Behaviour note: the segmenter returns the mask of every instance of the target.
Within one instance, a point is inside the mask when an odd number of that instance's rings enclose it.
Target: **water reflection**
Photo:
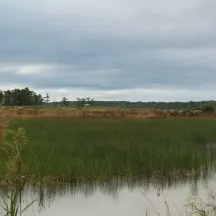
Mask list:
[[[110,215],[115,216],[131,215],[135,216],[142,215],[146,215],[146,211],[150,215],[154,215],[155,208],[162,215],[166,215],[165,198],[170,206],[171,210],[176,213],[181,213],[185,210],[183,206],[186,202],[186,199],[197,196],[207,196],[210,191],[215,188],[216,184],[213,175],[209,175],[204,177],[190,177],[178,179],[156,179],[152,180],[148,179],[114,179],[110,182],[106,182],[102,183],[96,182],[89,184],[79,183],[71,185],[41,185],[37,187],[30,185],[26,186],[23,196],[24,202],[30,202],[38,197],[38,200],[23,216],[60,216],[74,215],[79,216],[92,215],[97,216],[101,215],[106,216]],[[154,210],[152,204],[154,204]]]
[[[116,199],[119,193],[122,189],[126,189],[130,192],[132,192],[138,188],[141,188],[147,192],[152,188],[156,188],[155,189],[157,196],[159,196],[161,190],[167,189],[169,190],[177,188],[180,185],[184,185],[186,184],[191,185],[191,194],[196,195],[198,192],[198,182],[202,181],[206,183],[212,178],[206,176],[201,178],[199,177],[192,177],[173,179],[141,179],[137,180],[133,179],[134,180],[128,179],[113,179],[113,181],[107,182],[95,182],[91,184],[86,184],[82,183],[78,184],[50,185],[41,185],[40,187],[36,187],[29,185],[26,191],[30,191],[35,194],[39,195],[39,202],[42,207],[45,200],[55,200],[56,197],[60,198],[65,196],[66,194],[70,194],[71,196],[75,196],[78,194],[82,195],[87,199],[92,196],[98,191],[99,191],[106,196],[112,197],[112,199]]]

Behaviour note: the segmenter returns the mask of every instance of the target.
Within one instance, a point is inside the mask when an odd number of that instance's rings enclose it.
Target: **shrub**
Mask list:
[[[210,105],[205,105],[201,108],[203,113],[206,114],[211,114],[215,113],[215,107],[214,107]]]

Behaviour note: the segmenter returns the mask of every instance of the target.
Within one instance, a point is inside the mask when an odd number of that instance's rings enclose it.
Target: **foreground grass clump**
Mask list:
[[[39,118],[35,119],[12,119],[8,124],[9,129],[15,130],[20,126],[24,127],[30,140],[28,145],[23,151],[22,156],[24,163],[28,166],[31,173],[28,173],[40,177],[45,177],[50,176],[68,180],[79,178],[90,179],[98,179],[103,180],[114,176],[135,175],[143,175],[147,176],[160,175],[164,176],[167,175],[187,174],[192,171],[200,171],[200,169],[207,169],[210,161],[207,157],[205,147],[206,143],[216,141],[216,120],[208,119],[159,119],[155,120],[127,119],[66,119],[56,118],[50,119]],[[11,139],[12,134],[8,134],[6,141]]]
[[[23,128],[19,128],[15,132],[13,138],[13,143],[5,143],[1,144],[0,150],[6,153],[9,159],[5,163],[5,171],[4,175],[0,176],[0,186],[8,186],[4,188],[0,187],[0,197],[2,202],[0,202],[0,209],[1,213],[5,216],[20,216],[37,200],[35,200],[28,204],[24,207],[22,206],[23,200],[22,198],[24,189],[27,182],[28,181],[27,176],[22,176],[22,171],[28,168],[22,163],[22,159],[21,155],[22,151],[25,147],[28,141],[28,139]]]

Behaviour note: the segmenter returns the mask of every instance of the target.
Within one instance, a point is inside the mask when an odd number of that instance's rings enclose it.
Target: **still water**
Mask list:
[[[149,215],[167,215],[167,211],[165,201],[166,200],[172,215],[186,214],[187,209],[184,205],[188,203],[186,199],[194,197],[200,197],[205,199],[212,192],[216,192],[216,179],[215,175],[211,175],[205,178],[195,178],[165,181],[166,180],[136,181],[117,181],[101,184],[84,185],[84,184],[69,186],[54,186],[36,188],[31,186],[27,188],[23,195],[23,199],[25,203],[21,204],[24,206],[27,200],[28,203],[37,198],[39,199],[22,215],[27,216],[91,216],[140,216],[148,214]]]

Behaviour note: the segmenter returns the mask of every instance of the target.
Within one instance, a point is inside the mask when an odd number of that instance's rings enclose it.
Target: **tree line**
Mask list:
[[[216,101],[197,101],[181,102],[175,101],[177,102],[156,102],[152,101],[148,102],[136,101],[138,102],[120,101],[98,101],[88,97],[86,98],[77,98],[76,101],[69,101],[66,97],[62,97],[62,101],[57,101],[51,102],[48,92],[43,98],[42,95],[30,90],[28,87],[22,89],[16,88],[12,90],[0,91],[0,105],[7,106],[24,106],[37,105],[41,105],[48,104],[46,105],[65,106],[78,106],[83,107],[86,103],[92,106],[118,107],[125,109],[130,108],[140,108],[163,109],[172,109],[176,110],[189,109],[196,109],[208,105],[216,107]]]
[[[36,93],[33,91],[29,90],[29,88],[27,87],[23,89],[16,88],[12,90],[8,90],[4,91],[0,90],[0,104],[4,106],[21,106],[38,105],[42,105],[44,100],[44,99],[41,95]]]
[[[91,106],[97,106],[110,107],[110,108],[114,107],[118,107],[123,109],[138,108],[147,108],[151,109],[170,110],[195,109],[197,109],[207,105],[212,106],[216,108],[216,101],[197,101],[181,102],[175,101],[177,102],[156,102],[152,101],[148,102],[144,102],[138,101],[139,102],[119,101],[102,101],[92,100],[94,101],[90,101]],[[82,106],[86,103],[90,103],[86,100],[77,98],[77,101],[67,101],[67,106],[78,106],[76,105]]]

